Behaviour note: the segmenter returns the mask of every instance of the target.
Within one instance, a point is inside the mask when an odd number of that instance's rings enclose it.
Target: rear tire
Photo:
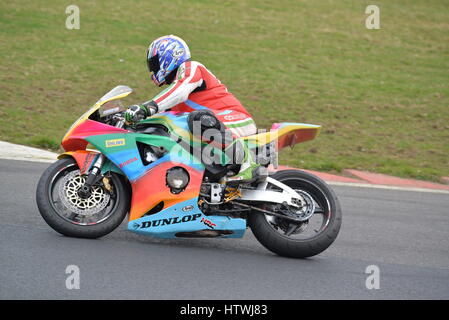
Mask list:
[[[304,258],[316,255],[324,251],[333,243],[337,236],[341,226],[342,220],[342,214],[340,204],[333,190],[321,179],[309,173],[298,170],[285,170],[274,173],[271,177],[295,189],[306,190],[321,207],[326,210],[326,223],[322,228],[322,230],[310,239],[293,239],[277,231],[275,227],[269,222],[264,214],[257,212],[252,212],[248,217],[248,223],[253,233],[260,243],[269,250],[281,256],[297,258]]]
[[[113,173],[111,177],[110,182],[113,187],[114,193],[114,197],[109,198],[109,202],[114,201],[113,205],[108,203],[111,207],[107,217],[97,223],[87,224],[78,224],[74,221],[72,222],[57,211],[56,201],[52,198],[53,189],[58,181],[62,176],[79,169],[74,159],[69,157],[61,159],[52,164],[43,174],[39,181],[36,192],[36,199],[38,208],[41,215],[48,225],[58,232],[69,237],[86,238],[98,238],[108,234],[119,226],[127,214],[129,207],[130,196],[127,190],[124,180],[117,174]],[[66,208],[69,214],[71,210]],[[104,210],[108,210],[107,206]]]

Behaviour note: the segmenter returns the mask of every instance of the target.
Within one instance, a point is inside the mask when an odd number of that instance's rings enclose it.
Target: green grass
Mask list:
[[[305,168],[337,172],[345,167],[436,181],[440,176],[449,175],[449,15],[447,0],[375,1],[381,11],[381,30],[365,29],[365,9],[372,1],[345,0],[289,1],[222,1],[182,0],[178,1],[75,1],[81,11],[81,30],[67,30],[65,8],[73,2],[55,1],[22,1],[3,1],[0,5],[0,140],[54,149],[72,122],[102,95],[117,84],[127,84],[136,90],[127,101],[131,104],[149,99],[158,92],[149,79],[144,58],[146,47],[157,36],[173,33],[182,37],[190,44],[193,58],[205,64],[242,102],[253,115],[260,128],[269,128],[273,122],[290,121],[323,125],[322,133],[316,140],[299,145],[281,155],[282,164]]]

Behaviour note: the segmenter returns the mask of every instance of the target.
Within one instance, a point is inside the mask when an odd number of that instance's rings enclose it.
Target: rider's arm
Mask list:
[[[158,111],[163,111],[187,100],[189,95],[197,88],[201,86],[203,83],[202,75],[197,63],[192,61],[187,61],[180,65],[176,74],[176,78],[169,87],[160,93],[150,101],[143,104],[147,105],[155,106]]]

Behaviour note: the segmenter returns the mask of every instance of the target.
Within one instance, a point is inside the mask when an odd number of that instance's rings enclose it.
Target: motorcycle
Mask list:
[[[260,243],[272,252],[282,256],[304,258],[319,254],[330,246],[336,238],[340,228],[342,216],[340,204],[333,190],[323,181],[310,173],[299,170],[280,170],[269,173],[254,181],[242,183],[227,183],[228,165],[211,165],[202,161],[196,153],[204,147],[204,142],[194,136],[189,125],[189,113],[168,111],[159,113],[132,125],[125,123],[123,105],[120,100],[129,95],[133,90],[126,86],[117,86],[99,100],[70,127],[61,144],[65,151],[41,176],[36,191],[37,204],[40,213],[49,226],[58,232],[69,237],[98,238],[108,234],[118,227],[128,214],[128,231],[160,238],[186,238],[199,237],[242,238],[248,226]],[[248,146],[263,169],[277,168],[277,154],[283,148],[316,138],[322,126],[297,123],[276,123],[269,131],[241,138]],[[224,158],[223,152],[219,148],[212,151]]]

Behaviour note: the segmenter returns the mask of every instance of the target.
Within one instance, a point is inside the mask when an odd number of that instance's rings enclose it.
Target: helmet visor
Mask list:
[[[154,73],[155,75],[160,69],[159,58],[158,54],[155,55],[147,59],[147,66],[149,71]]]

